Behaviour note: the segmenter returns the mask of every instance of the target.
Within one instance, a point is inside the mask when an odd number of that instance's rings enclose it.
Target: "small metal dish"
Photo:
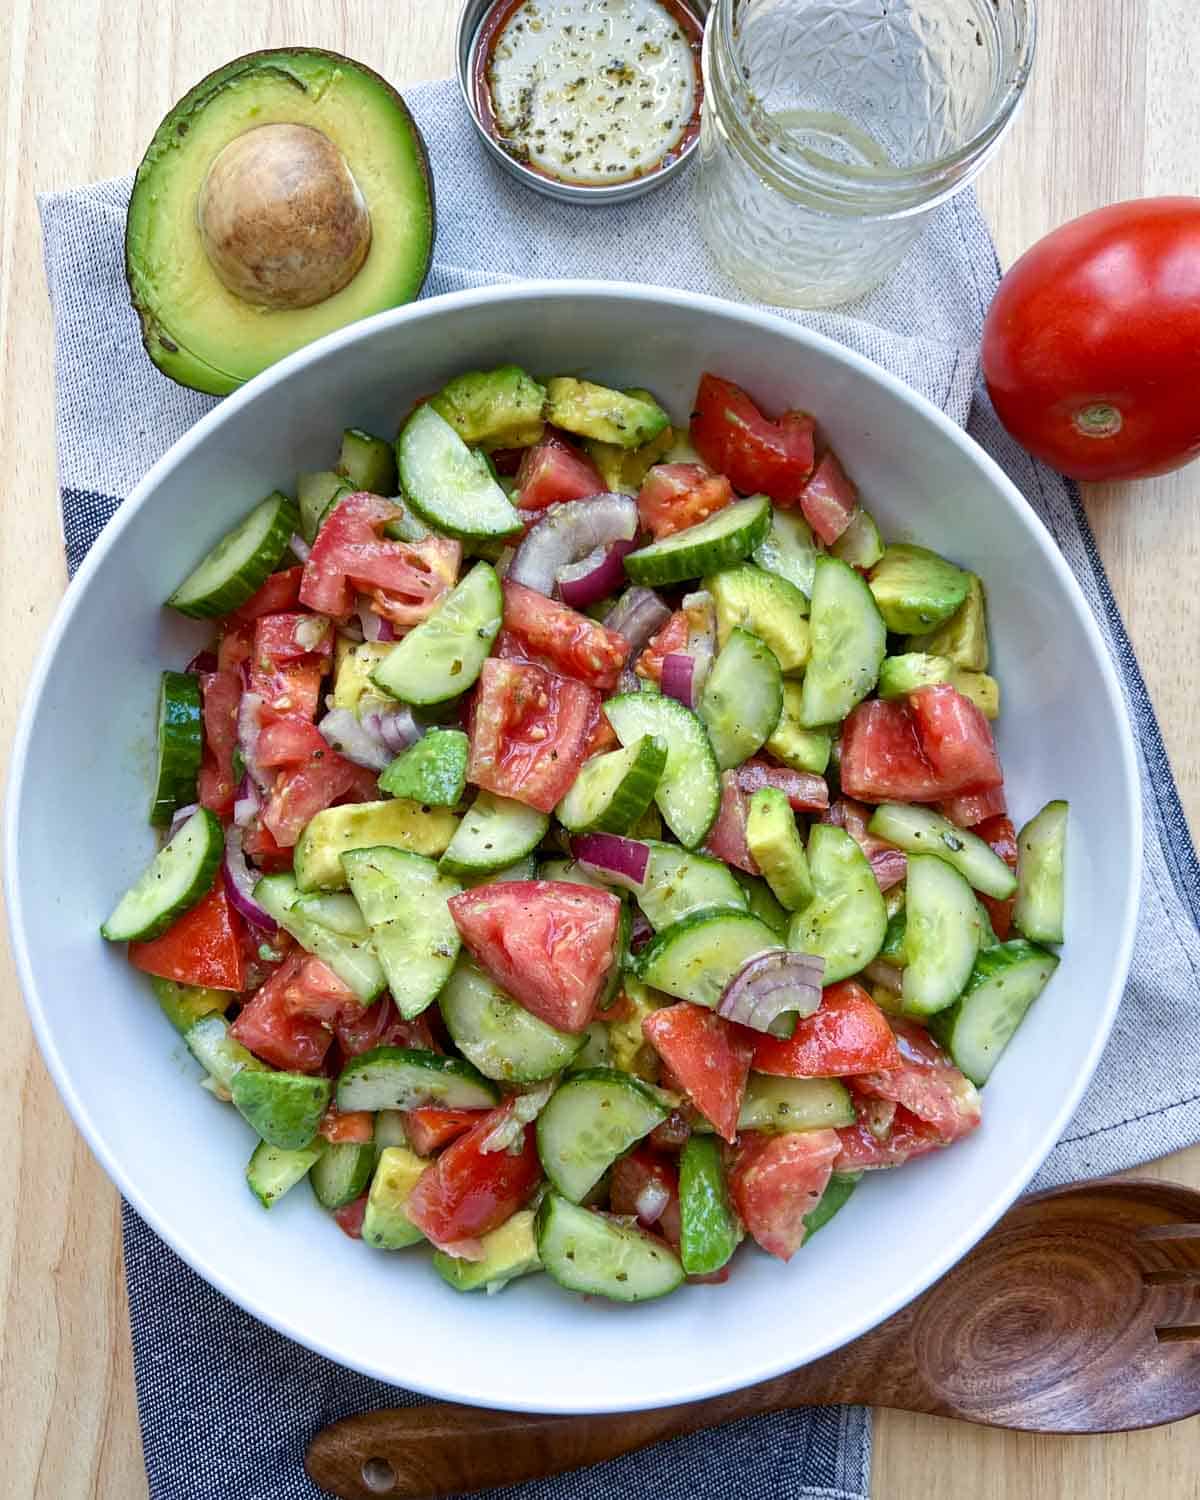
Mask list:
[[[466,0],[460,11],[456,35],[456,66],[458,79],[465,104],[480,139],[488,152],[508,173],[539,193],[568,202],[598,205],[629,201],[678,176],[689,165],[698,145],[698,136],[694,136],[672,160],[640,177],[604,184],[585,184],[567,183],[532,169],[503,148],[482,122],[476,103],[474,85],[474,67],[478,35],[482,24],[495,4],[495,0]],[[686,5],[703,25],[711,8],[711,0],[685,0]]]

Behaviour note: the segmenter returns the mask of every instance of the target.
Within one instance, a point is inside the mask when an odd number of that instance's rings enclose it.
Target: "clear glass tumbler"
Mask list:
[[[851,300],[877,284],[900,260],[936,206],[971,181],[1010,123],[1031,70],[1035,39],[1034,0],[715,0],[707,23],[704,51],[705,94],[697,187],[703,231],[720,266],[756,300],[799,307],[827,306]]]

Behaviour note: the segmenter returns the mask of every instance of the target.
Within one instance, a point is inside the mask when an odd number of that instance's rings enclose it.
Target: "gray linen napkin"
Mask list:
[[[993,244],[971,193],[942,208],[894,278],[844,313],[788,314],[890,368],[961,423],[1005,468],[1051,530],[1086,594],[1116,664],[1136,733],[1146,817],[1141,924],[1129,986],[1109,1047],[1076,1117],[1034,1182],[1039,1187],[1119,1169],[1200,1141],[1200,1092],[1194,1060],[1200,1052],[1200,870],[1148,695],[1074,487],[1030,459],[999,428],[977,375],[977,348],[983,313],[999,279]],[[159,1500],[305,1500],[318,1494],[299,1466],[303,1442],[321,1423],[354,1411],[421,1399],[340,1369],[256,1323],[193,1275],[126,1206],[125,1244],[139,1403],[152,1494]],[[129,178],[42,197],[47,272],[55,317],[58,439],[65,546],[72,572],[128,491],[177,437],[215,402],[161,378],[142,354],[122,272],[123,225]],[[536,197],[492,165],[474,136],[453,83],[415,87],[406,97],[429,145],[438,194],[438,239],[426,296],[523,277],[601,276],[736,296],[704,252],[686,178],[623,207],[594,211]],[[779,1500],[859,1500],[869,1486],[870,1428],[866,1413],[851,1408],[780,1415],[674,1443],[591,1471],[502,1493],[536,1500],[631,1492],[656,1500],[694,1500],[752,1494]]]

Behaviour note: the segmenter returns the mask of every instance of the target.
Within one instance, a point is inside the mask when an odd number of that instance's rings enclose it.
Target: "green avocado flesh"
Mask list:
[[[433,193],[423,140],[400,96],[378,74],[337,54],[313,49],[280,49],[245,56],[212,73],[179,101],[159,126],[136,175],[126,226],[126,272],[148,355],[164,373],[181,384],[218,395],[228,393],[276,361],[329,332],[377,312],[410,301],[418,294],[428,269],[434,233]],[[371,215],[371,243],[365,262],[344,288],[313,306],[277,310],[251,304],[228,290],[212,268],[201,239],[196,208],[210,165],[227,144],[247,131],[268,124],[295,124],[319,130],[340,150]]]

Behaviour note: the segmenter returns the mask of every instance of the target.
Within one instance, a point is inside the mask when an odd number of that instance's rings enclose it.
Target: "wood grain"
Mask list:
[[[57,510],[52,419],[52,341],[34,193],[129,171],[168,105],[209,69],[248,49],[302,41],[356,54],[402,85],[452,71],[453,0],[339,0],[4,0],[0,5],[0,452],[4,455],[0,520],[0,744],[4,760],[27,674],[65,581]],[[0,1097],[0,1135],[9,1153],[0,1198],[0,1500],[136,1500],[145,1494],[133,1392],[115,1194],[71,1126],[36,1054],[6,952],[0,965],[0,1032],[6,1039],[6,1087]],[[1006,263],[1053,225],[1094,205],[1147,192],[1199,192],[1200,10],[1188,0],[1043,0],[1040,59],[1026,108],[980,187]],[[1034,1500],[1137,1500],[1196,1496],[1200,1441],[1196,1423],[1124,1438],[1085,1440],[1006,1435],[925,1418],[883,1414],[877,1426],[874,1493],[885,1500]],[[1194,469],[1135,488],[1099,487],[1087,496],[1089,513],[1159,713],[1193,828],[1200,825],[1200,701],[1195,688],[1195,642],[1200,636],[1198,471]],[[1200,1148],[1174,1159],[1162,1173],[1200,1185]]]

